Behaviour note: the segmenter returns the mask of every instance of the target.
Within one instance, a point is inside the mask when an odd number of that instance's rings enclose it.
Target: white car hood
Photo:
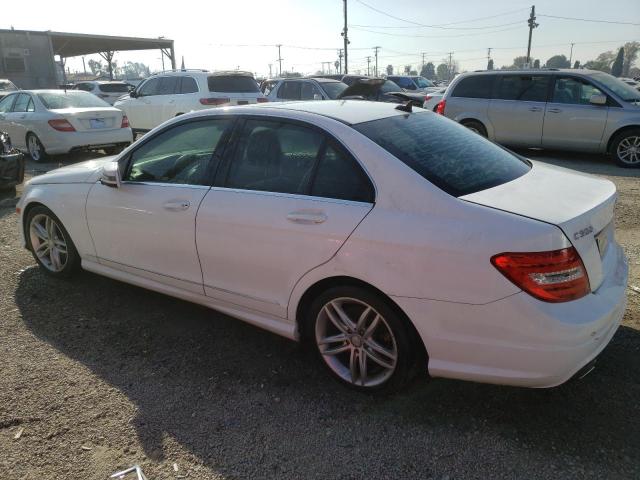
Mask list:
[[[114,160],[116,156],[110,156],[78,163],[53,170],[41,175],[32,178],[29,182],[30,185],[47,184],[87,183],[92,183],[98,180],[102,166]]]

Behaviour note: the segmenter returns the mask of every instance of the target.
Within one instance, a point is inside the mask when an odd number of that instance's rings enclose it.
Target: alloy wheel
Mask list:
[[[394,374],[398,361],[398,347],[393,331],[383,316],[367,303],[353,298],[336,298],[327,303],[320,311],[316,320],[315,337],[318,349],[324,361],[331,370],[343,380],[356,386],[373,387],[383,384]]]
[[[30,223],[29,231],[31,244],[33,251],[42,265],[50,271],[55,273],[60,272],[65,268],[68,260],[68,246],[60,227],[53,218],[44,214],[38,214],[33,217]]]
[[[640,136],[630,136],[623,139],[618,145],[616,153],[621,162],[631,165],[635,165],[640,164]]]
[[[42,147],[38,139],[34,135],[30,135],[28,139],[28,150],[31,157],[35,161],[40,161],[42,156]]]

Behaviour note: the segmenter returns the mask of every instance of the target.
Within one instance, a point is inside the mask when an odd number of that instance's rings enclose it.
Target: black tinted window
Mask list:
[[[594,95],[600,95],[604,94],[600,90],[589,83],[579,78],[563,77],[558,77],[555,82],[552,103],[576,104],[589,105],[591,96]]]
[[[222,75],[218,76],[212,76],[208,77],[208,86],[210,92],[248,93],[259,92],[259,87],[253,77],[238,75]]]
[[[415,113],[410,115],[396,116],[355,125],[354,128],[359,131],[402,161],[422,176],[449,194],[458,197],[506,183],[527,173],[530,168],[528,164],[514,155],[454,122],[429,113]]]
[[[322,94],[314,84],[310,82],[301,82],[301,94],[300,96],[301,100],[309,100],[322,99]],[[317,95],[319,98],[314,97]]]
[[[181,80],[180,90],[179,93],[183,94],[194,93],[198,93],[198,87],[196,81],[193,77],[182,77]]]
[[[213,154],[225,131],[232,123],[232,119],[214,119],[187,123],[176,126],[158,135],[142,145],[131,154],[131,165],[124,179],[130,181],[201,185],[207,183],[210,163],[218,160]]]
[[[337,99],[340,94],[347,88],[347,85],[341,82],[322,82],[320,85],[330,99]]]
[[[318,165],[311,190],[311,195],[321,197],[366,202],[374,202],[374,192],[372,184],[360,166],[353,158],[344,154],[339,150],[330,145],[328,145]]]
[[[493,75],[477,75],[464,78],[456,85],[452,95],[454,97],[477,98],[481,98],[486,99],[491,98],[492,87],[495,76]]]
[[[111,83],[107,84],[99,84],[99,90],[106,93],[127,93],[129,90],[129,86],[124,83]]]
[[[142,85],[138,91],[139,95],[144,96],[157,95],[160,81],[160,78],[152,78],[147,81]]]
[[[93,84],[83,83],[76,85],[75,89],[91,92],[93,89]]]
[[[323,140],[323,135],[311,129],[283,122],[256,120],[247,120],[236,153],[229,170],[226,186],[231,188],[297,194],[306,194]]]
[[[301,96],[301,82],[297,81],[285,81],[278,90],[277,97],[282,99],[295,100],[300,100]]]
[[[177,89],[177,85],[178,77],[172,76],[165,77],[161,77],[156,95],[170,95],[174,93]]]
[[[506,75],[500,77],[494,98],[497,99],[512,100],[529,101],[546,102],[547,98],[550,76],[510,75]]]

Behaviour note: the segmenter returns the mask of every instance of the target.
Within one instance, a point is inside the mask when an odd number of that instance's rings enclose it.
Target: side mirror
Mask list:
[[[101,184],[113,188],[119,188],[121,184],[121,180],[120,175],[119,166],[118,162],[113,161],[108,163],[103,166],[100,180]]]
[[[323,99],[322,95],[321,95],[317,93],[316,92],[313,96],[313,99],[316,100],[323,100]]]
[[[606,95],[600,94],[595,94],[590,97],[589,103],[593,105],[606,105],[607,101],[607,99]]]
[[[134,98],[138,97],[138,93],[137,95],[136,90],[132,90],[129,92],[129,96],[133,98]]]

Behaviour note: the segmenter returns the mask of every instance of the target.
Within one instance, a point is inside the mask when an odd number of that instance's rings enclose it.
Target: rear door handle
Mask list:
[[[532,107],[528,109],[530,110],[529,111],[533,112],[537,112],[541,111],[541,108],[539,107]]]
[[[562,110],[558,108],[551,108],[547,110],[551,113],[558,113],[562,112]]]
[[[168,202],[163,205],[164,209],[172,211],[183,211],[188,210],[191,204],[189,201],[170,201],[172,202]]]
[[[286,219],[292,222],[302,224],[317,224],[325,222],[328,218],[326,214],[322,212],[314,212],[296,211],[288,214]]]

